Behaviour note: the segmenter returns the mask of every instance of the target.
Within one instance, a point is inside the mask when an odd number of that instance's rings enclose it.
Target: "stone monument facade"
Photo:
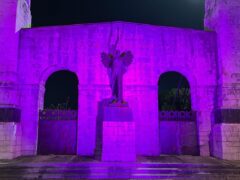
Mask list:
[[[132,63],[133,59],[133,54],[129,51],[121,52],[117,47],[119,40],[119,33],[115,44],[109,46],[109,53],[102,52],[101,55],[103,65],[107,68],[109,75],[109,79],[112,95],[109,102],[104,105],[103,110],[102,135],[102,161],[136,161],[136,154],[135,131],[135,122],[133,118],[131,109],[123,98],[123,77],[127,70],[128,66]]]
[[[135,125],[128,122],[123,133],[129,134],[135,127],[135,133],[131,137],[135,137],[136,155],[156,156],[161,154],[160,147],[165,145],[160,141],[158,101],[158,81],[161,74],[170,71],[178,72],[186,77],[190,85],[192,110],[196,112],[198,140],[200,155],[205,157],[210,155],[224,159],[240,160],[240,148],[239,141],[240,135],[239,108],[240,110],[239,83],[240,41],[239,37],[240,15],[239,0],[206,0],[205,31],[168,27],[155,26],[135,23],[119,22],[87,24],[34,28],[25,28],[30,26],[30,1],[0,0],[0,7],[0,121],[0,159],[9,159],[23,155],[37,155],[39,111],[43,109],[44,86],[49,76],[53,73],[60,70],[68,70],[73,72],[78,76],[79,104],[77,126],[77,155],[93,155],[96,147],[96,121],[98,106],[98,102],[112,95],[107,72],[101,61],[101,53],[108,49],[107,41],[110,33],[117,34],[118,30],[122,33],[118,46],[119,50],[129,50],[134,56],[134,60],[125,73],[123,90],[124,96],[131,108],[134,119]],[[115,133],[110,130],[112,121],[106,121],[106,133]],[[120,144],[128,143],[132,139],[122,139]],[[120,127],[116,123],[113,128],[117,131]],[[128,150],[134,153],[134,148]]]
[[[220,158],[225,159],[240,160],[240,141],[239,143],[240,135],[240,79],[240,38],[239,34],[240,20],[240,2],[237,0],[207,0],[206,3],[205,28],[208,30],[215,31],[217,35],[218,65],[217,82],[217,88],[215,114],[215,123],[212,127],[213,155]]]

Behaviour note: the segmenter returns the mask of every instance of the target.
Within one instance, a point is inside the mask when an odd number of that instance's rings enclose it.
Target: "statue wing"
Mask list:
[[[132,51],[125,51],[127,52],[123,52],[120,56],[120,60],[124,62],[122,63],[126,66],[128,66],[132,63],[133,59],[133,56],[131,52]]]
[[[112,66],[113,60],[110,55],[104,52],[102,53],[101,54],[101,60],[103,64],[106,68],[110,68]]]

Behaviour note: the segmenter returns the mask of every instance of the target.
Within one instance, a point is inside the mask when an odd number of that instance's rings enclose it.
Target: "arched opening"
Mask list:
[[[45,84],[44,109],[39,111],[39,124],[38,147],[38,154],[44,155],[51,154],[59,154],[63,155],[70,154],[76,154],[77,148],[77,123],[78,101],[78,79],[75,73],[69,71],[61,70],[63,71],[58,71],[49,76]]]
[[[191,93],[190,86],[188,80],[184,76],[177,72],[166,72],[160,76],[158,84],[158,100],[159,116],[160,134],[160,138],[161,152],[162,154],[195,155],[199,155],[197,135],[196,118],[196,114],[191,108]]]
[[[159,109],[161,111],[191,111],[191,106],[190,87],[187,79],[179,73],[177,72],[168,72],[161,75],[158,84],[158,91],[159,97],[158,95]]]
[[[68,110],[66,109],[77,110],[78,108],[78,79],[74,72],[66,71],[62,70],[64,71],[59,71],[52,74],[47,80],[45,86],[44,105],[44,109],[63,109]]]

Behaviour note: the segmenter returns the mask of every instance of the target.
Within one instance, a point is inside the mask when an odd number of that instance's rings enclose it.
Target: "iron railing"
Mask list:
[[[196,112],[194,111],[160,111],[159,114],[159,120],[162,121],[180,121],[195,122],[196,120]]]
[[[47,109],[49,110],[40,110],[39,113],[39,119],[42,120],[77,120],[78,118],[78,111],[76,110],[53,110]]]

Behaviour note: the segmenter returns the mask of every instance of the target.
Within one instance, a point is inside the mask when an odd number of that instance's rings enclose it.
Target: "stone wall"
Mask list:
[[[240,39],[239,35],[240,31],[240,7],[239,0],[219,0],[215,1],[207,0],[206,3],[206,9],[209,9],[206,14],[205,21],[205,26],[206,28],[214,31],[218,34],[217,38],[218,46],[218,56],[219,60],[218,67],[218,87],[219,85],[218,94],[218,100],[217,107],[221,109],[240,109],[240,84],[240,75],[239,71],[240,67],[240,55],[239,51],[240,47]]]
[[[38,111],[41,107],[44,91],[43,87],[48,77],[54,72],[60,70],[69,70],[77,74],[79,82],[78,138],[78,155],[92,155],[96,146],[96,123],[98,104],[100,101],[110,96],[110,90],[107,72],[101,62],[100,53],[109,49],[107,44],[111,30],[113,33],[113,38],[116,38],[118,28],[121,35],[119,45],[119,50],[128,50],[132,51],[134,58],[133,64],[129,67],[124,79],[124,97],[128,102],[133,111],[133,115],[136,122],[136,150],[138,155],[160,155],[160,149],[159,132],[158,109],[158,81],[161,74],[170,71],[176,71],[184,75],[188,80],[191,88],[192,108],[199,115],[197,119],[200,149],[201,155],[209,155],[209,135],[212,121],[211,114],[214,104],[214,96],[216,85],[216,67],[217,63],[216,54],[216,43],[215,33],[199,31],[195,30],[163,27],[133,23],[115,22],[111,23],[102,23],[38,28],[22,30],[19,51],[19,81],[21,85],[20,91],[22,95],[22,101],[21,105],[22,109],[23,139],[23,150],[25,146],[32,147],[32,150],[26,152],[34,154],[37,133]],[[29,139],[30,133],[32,138]],[[28,94],[27,98],[24,94]]]
[[[17,4],[16,0],[1,0],[0,5],[0,61],[0,65],[1,63],[0,70],[0,107],[16,107],[18,104],[17,83],[17,65],[18,43],[18,34],[15,33],[16,16],[16,12]]]
[[[21,128],[19,123],[9,122],[8,123],[4,122],[0,122],[0,158],[3,159],[11,159],[21,155]]]
[[[238,124],[217,124],[216,126],[215,124],[213,131],[213,135],[214,141],[213,152],[215,156],[222,159],[235,160],[239,160],[240,158],[240,125]]]
[[[222,120],[222,125],[216,124],[213,128],[213,135],[212,139],[213,143],[213,155],[219,157],[227,159],[236,159],[240,160],[238,153],[237,147],[232,147],[230,142],[235,142],[236,138],[240,139],[240,136],[232,136],[232,141],[230,136],[225,136],[228,130],[231,130],[232,125],[227,123],[232,123],[232,121],[236,121],[237,116],[234,115],[236,111],[239,115],[240,109],[240,42],[240,5],[239,0],[206,0],[206,6],[205,27],[209,30],[216,31],[217,35],[218,51],[218,76],[217,80],[218,86],[216,106],[217,112],[219,112],[220,116],[215,116],[220,119],[216,119],[216,122],[221,122]],[[230,112],[229,115],[224,117],[225,118],[221,120],[221,115],[226,115],[226,110]],[[224,138],[227,137],[229,142],[225,142]],[[221,139],[220,135],[223,135],[221,142],[220,139]],[[238,127],[239,123],[234,125]],[[215,149],[219,149],[218,151]]]
[[[31,15],[30,6],[30,1],[28,0],[18,0],[17,12],[16,23],[16,31],[18,31],[23,28],[30,28],[31,26],[32,19]]]
[[[0,117],[0,159],[10,159],[22,154],[21,153],[21,131],[20,124],[15,122],[20,122],[20,114],[19,99],[17,77],[17,72],[18,42],[19,34],[15,32],[16,22],[16,18],[17,0],[1,0],[0,3],[0,66]],[[18,111],[17,115],[11,112],[17,112]]]

